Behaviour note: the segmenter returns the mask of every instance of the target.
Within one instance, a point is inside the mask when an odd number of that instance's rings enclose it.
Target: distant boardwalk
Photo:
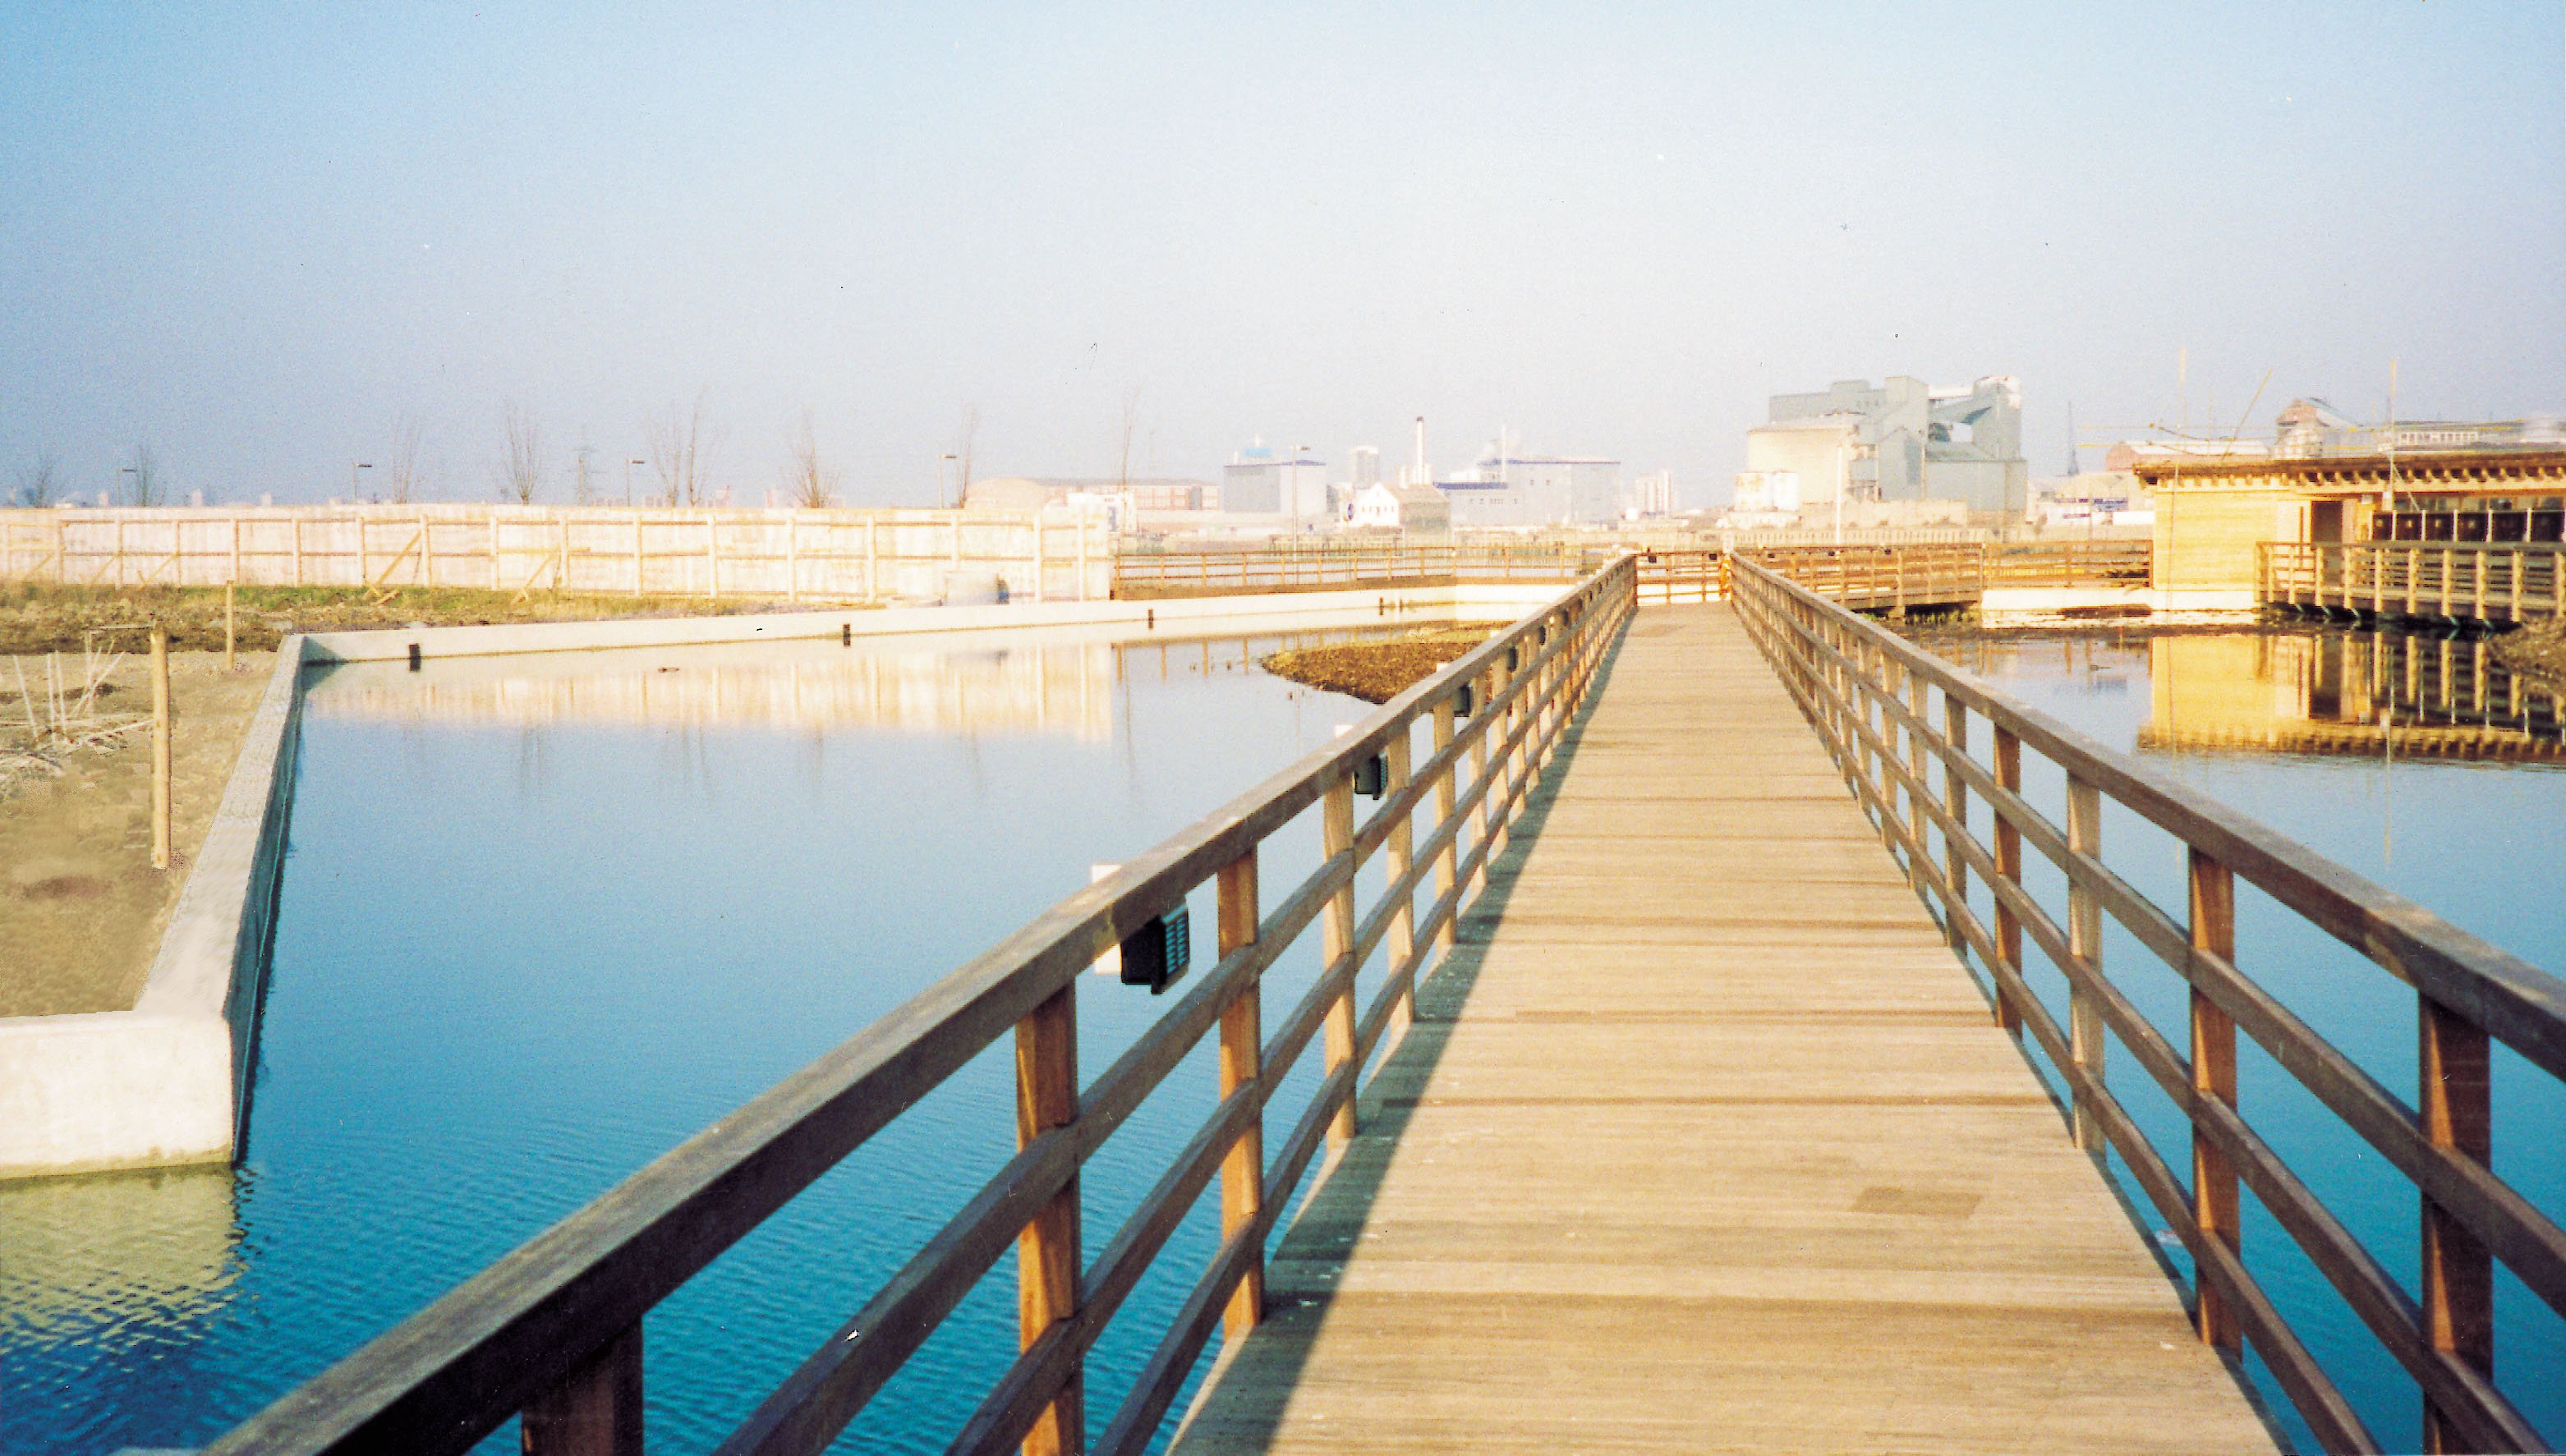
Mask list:
[[[1470,1450],[2251,1451],[2274,1443],[2006,1037],[1780,684],[1725,607],[1653,609],[1636,620],[1599,702],[1501,860],[1446,966],[1419,988],[1419,1019],[1365,1099],[1363,1130],[1291,1228],[1270,1273],[1268,1321],[1224,1352],[1175,1441],[1178,1453]]]

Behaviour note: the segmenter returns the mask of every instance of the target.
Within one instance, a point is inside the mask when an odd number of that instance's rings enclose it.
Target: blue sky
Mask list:
[[[582,434],[611,462],[640,452],[644,413],[701,395],[721,434],[714,477],[751,501],[779,482],[787,431],[807,408],[857,503],[926,503],[966,408],[978,409],[978,473],[1112,473],[1125,401],[1139,393],[1138,470],[1205,476],[1252,434],[1336,459],[1360,442],[1403,456],[1410,416],[1427,414],[1438,465],[1461,465],[1502,423],[1525,443],[1672,470],[1687,501],[1721,500],[1767,394],[1855,376],[2021,377],[2035,472],[2063,465],[2068,400],[2087,439],[2180,414],[2175,361],[2188,350],[2191,423],[2234,422],[2268,369],[2253,428],[2296,393],[2372,418],[2401,360],[2401,414],[2566,411],[2566,13],[2558,2],[2312,5],[1329,6],[1236,8],[609,7],[8,8],[0,17],[0,476],[49,451],[72,487],[94,492],[147,438],[175,491],[318,500],[415,417],[440,497],[490,499],[503,399],[543,421],[561,493]]]

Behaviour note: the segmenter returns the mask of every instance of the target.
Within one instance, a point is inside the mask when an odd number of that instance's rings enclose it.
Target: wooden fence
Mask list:
[[[2267,543],[2259,548],[2260,600],[2314,610],[2491,622],[2530,622],[2566,615],[2565,546],[2555,544],[2375,542],[2371,543]]]
[[[92,585],[436,587],[821,602],[991,600],[1003,579],[1011,597],[1045,600],[1098,600],[1111,590],[1111,537],[1101,524],[1079,517],[974,511],[427,506],[174,508],[0,510],[0,578]]]
[[[1626,560],[1589,579],[1372,714],[1353,730],[1085,890],[222,1437],[210,1453],[463,1452],[518,1412],[529,1454],[642,1450],[642,1320],[655,1306],[889,1123],[1003,1038],[1014,1040],[1018,1152],[718,1448],[732,1455],[823,1451],[1007,1251],[1016,1247],[1022,1351],[951,1442],[954,1451],[1141,1452],[1217,1327],[1238,1338],[1264,1316],[1263,1253],[1274,1224],[1320,1148],[1352,1138],[1363,1069],[1412,1022],[1414,980],[1443,951],[1633,607],[1634,572]],[[1079,982],[1100,956],[1121,946],[1127,969],[1165,917],[1204,883],[1217,884],[1217,959],[1107,1070],[1082,1083],[1076,1057]],[[1080,1167],[1200,1042],[1217,1037],[1219,1102],[1126,1221],[1098,1248],[1081,1229]],[[1091,1443],[1086,1431],[1082,1361],[1198,1197],[1218,1177],[1223,1242],[1162,1333],[1136,1385]],[[1316,806],[1326,860],[1269,906],[1258,889],[1260,844]],[[1259,989],[1265,970],[1316,922],[1325,969],[1269,1036]],[[1261,1116],[1274,1087],[1316,1041],[1327,1072],[1289,1134],[1269,1158]],[[1358,905],[1358,872],[1379,859],[1389,883],[1367,911]],[[1358,1014],[1355,975],[1379,951],[1386,979]],[[1359,825],[1354,807],[1360,781],[1383,802]],[[1430,751],[1412,764],[1417,729],[1430,732]]]
[[[1743,563],[1735,573],[1743,617],[1951,939],[1990,973],[1998,1022],[2031,1041],[2069,1090],[2071,1134],[2099,1161],[2116,1149],[2154,1209],[2193,1259],[2199,1336],[2231,1352],[2249,1340],[2326,1450],[2374,1451],[2380,1444],[2241,1257],[2239,1187],[2249,1191],[2422,1392],[2428,1450],[2530,1451],[2553,1449],[2494,1383],[2497,1260],[2553,1310],[2566,1315],[2566,1231],[2491,1169],[2490,1044],[2501,1042],[2547,1078],[2566,1078],[2566,984],[2137,761],[2115,754],[1884,629],[1771,573]],[[2235,882],[2240,879],[2416,990],[2420,1075],[2414,1102],[2399,1097],[2238,967]],[[2239,1030],[2414,1189],[2424,1234],[2418,1301],[2258,1131],[2237,1097]],[[2149,899],[2100,859],[2106,800],[2185,846],[2188,905],[2181,916]],[[2106,914],[2188,986],[2188,1050],[2162,1033],[2101,967]],[[2186,1187],[2106,1086],[2107,1047],[2123,1048],[2189,1122],[2191,1177]],[[2063,829],[2022,798],[2024,748],[2053,762],[2067,778]],[[2067,1027],[2060,1027],[2022,979],[2025,933],[2069,984]],[[2068,884],[2064,924],[2022,887],[2025,844],[2055,864]],[[1968,751],[1973,717],[1991,732],[1991,768]],[[1991,926],[1967,902],[1971,874],[1989,896]],[[1984,803],[1992,845],[1971,826],[1970,795]],[[2555,1137],[2554,1127],[2530,1127],[2523,1138]]]

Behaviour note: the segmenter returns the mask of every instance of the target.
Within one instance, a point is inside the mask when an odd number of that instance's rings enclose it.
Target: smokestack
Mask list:
[[[1430,472],[1426,462],[1425,431],[1424,416],[1414,417],[1414,438],[1412,470],[1414,479],[1412,483],[1420,486],[1431,484]]]

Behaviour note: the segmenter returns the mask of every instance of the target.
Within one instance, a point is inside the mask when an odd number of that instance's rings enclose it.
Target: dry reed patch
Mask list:
[[[1386,702],[1486,640],[1498,628],[1482,624],[1430,629],[1380,640],[1352,642],[1278,652],[1262,658],[1260,665],[1274,674],[1305,685],[1351,695],[1376,704]]]

